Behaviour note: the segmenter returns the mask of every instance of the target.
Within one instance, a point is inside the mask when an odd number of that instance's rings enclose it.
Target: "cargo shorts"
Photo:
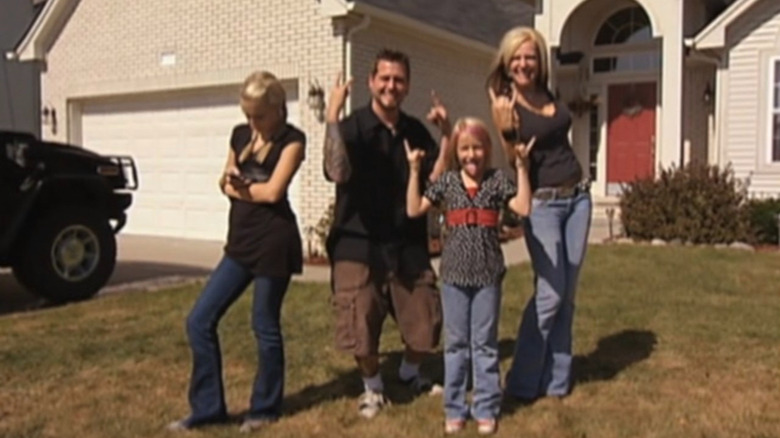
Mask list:
[[[348,261],[335,261],[332,267],[331,278],[333,293],[331,302],[335,316],[335,341],[337,349],[350,353],[357,357],[364,357],[378,354],[382,325],[388,313],[395,319],[405,345],[414,351],[429,352],[436,348],[439,342],[442,324],[442,316],[440,296],[436,284],[436,276],[432,269],[427,269],[413,276],[396,275],[379,264],[372,266],[364,262]]]

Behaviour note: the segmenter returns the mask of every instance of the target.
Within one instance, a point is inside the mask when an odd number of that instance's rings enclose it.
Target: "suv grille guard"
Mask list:
[[[133,158],[129,156],[107,156],[110,160],[117,164],[125,178],[126,184],[126,189],[135,190],[139,187],[139,183],[136,164]]]

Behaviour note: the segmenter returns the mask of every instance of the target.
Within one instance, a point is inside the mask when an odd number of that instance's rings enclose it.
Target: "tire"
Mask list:
[[[47,210],[31,227],[13,270],[18,281],[32,292],[55,303],[61,303],[84,300],[93,296],[106,284],[114,269],[116,261],[116,240],[108,220],[99,210],[91,211],[86,206],[71,206]]]

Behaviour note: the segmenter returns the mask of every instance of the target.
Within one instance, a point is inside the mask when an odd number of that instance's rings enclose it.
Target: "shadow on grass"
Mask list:
[[[587,382],[612,380],[622,371],[634,364],[648,358],[654,350],[658,340],[654,332],[643,330],[624,330],[599,339],[595,350],[585,355],[576,355],[573,359],[572,369],[573,377],[573,387]],[[506,396],[503,412],[510,413],[524,406],[532,404],[537,400],[518,400]],[[500,354],[502,358],[513,355],[515,341],[506,339],[499,342]]]
[[[325,402],[344,397],[352,399],[357,403],[357,399],[363,391],[363,386],[360,374],[355,366],[351,371],[342,373],[329,381],[321,384],[309,385],[298,392],[285,397],[284,404],[284,416],[290,416],[305,411]],[[402,405],[410,403],[419,396],[414,390],[398,380],[397,374],[404,352],[400,350],[380,354],[380,373],[383,377],[385,389],[384,393],[394,405]],[[440,354],[429,355],[422,365],[425,374],[431,377],[435,383],[441,384],[443,380],[443,362]]]
[[[136,261],[118,261],[113,273],[106,286],[98,295],[103,295],[115,293],[146,290],[171,287],[208,275],[211,271],[198,267],[171,263]],[[0,273],[0,316],[13,313],[33,311],[52,307],[56,307],[56,305],[28,291],[20,284],[16,280],[10,271],[5,270]]]

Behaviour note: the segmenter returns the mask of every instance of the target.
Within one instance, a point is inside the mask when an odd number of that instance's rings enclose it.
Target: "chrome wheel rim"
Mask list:
[[[55,238],[52,246],[51,255],[52,266],[59,277],[67,281],[76,282],[83,280],[93,273],[98,264],[100,256],[100,245],[96,234],[87,227],[80,225],[72,225],[61,231]]]

